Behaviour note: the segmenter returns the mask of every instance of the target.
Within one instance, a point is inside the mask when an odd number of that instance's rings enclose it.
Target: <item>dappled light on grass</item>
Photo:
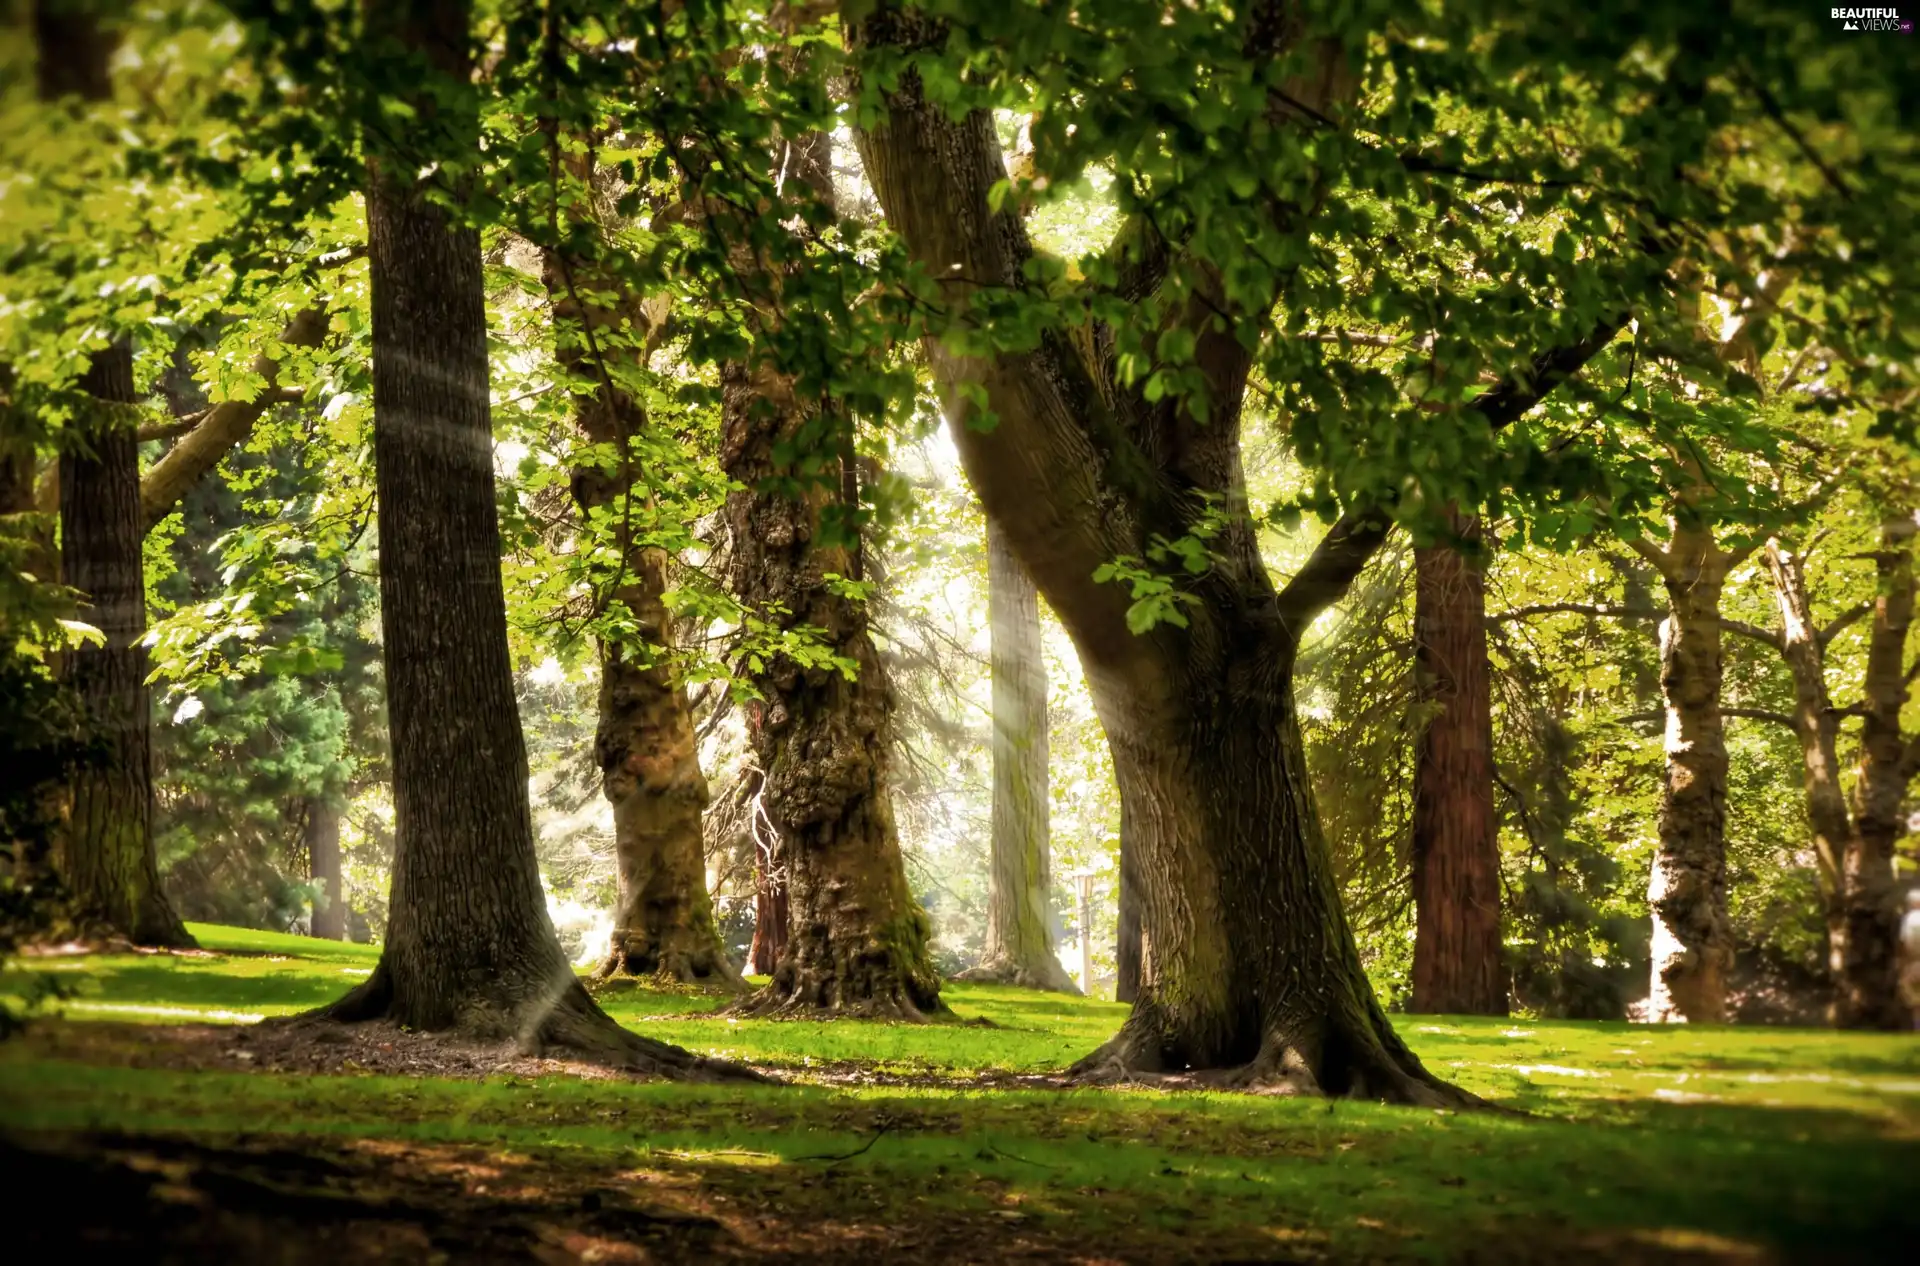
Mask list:
[[[995,987],[954,987],[952,1024],[731,1020],[697,1013],[713,1001],[696,991],[630,988],[602,995],[615,1016],[655,1037],[733,1053],[803,1083],[781,1087],[688,1086],[521,1071],[439,1077],[263,1073],[229,1055],[244,1030],[147,1028],[105,1023],[48,1024],[0,1051],[0,1122],[18,1131],[176,1131],[212,1141],[244,1134],[294,1149],[381,1148],[437,1164],[477,1199],[509,1199],[550,1211],[598,1190],[608,1207],[713,1220],[729,1253],[832,1252],[905,1260],[1022,1243],[1135,1257],[1459,1254],[1506,1236],[1516,1259],[1753,1260],[1754,1254],[1867,1256],[1895,1230],[1920,1231],[1920,1041],[1913,1037],[1408,1016],[1399,1025],[1425,1061],[1471,1089],[1534,1116],[1439,1113],[1362,1103],[1263,1099],[1217,1093],[992,1088],[967,1079],[999,1069],[1054,1070],[1117,1027],[1124,1007]],[[88,957],[78,983],[100,986],[79,1001],[157,1010],[285,1012],[343,990],[342,963],[370,950],[195,927],[214,957]],[[918,1076],[876,1085],[880,1072]]]

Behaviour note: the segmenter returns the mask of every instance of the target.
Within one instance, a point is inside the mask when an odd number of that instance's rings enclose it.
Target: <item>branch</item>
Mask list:
[[[1838,616],[1826,626],[1818,631],[1816,636],[1820,645],[1824,647],[1846,628],[1873,611],[1875,604],[1873,600],[1864,600]]]
[[[205,416],[205,411],[170,422],[150,424],[138,428],[136,436],[138,442],[143,443],[160,440],[171,440],[192,431]]]
[[[1777,723],[1799,733],[1799,728],[1794,718],[1786,714],[1766,709],[1739,707],[1723,707],[1718,710],[1722,717],[1762,720]],[[1623,724],[1663,721],[1667,718],[1665,711],[1650,711],[1623,715],[1616,720]]]
[[[1390,534],[1394,523],[1384,510],[1349,511],[1324,536],[1314,552],[1278,596],[1281,626],[1297,641],[1315,619],[1343,597],[1351,583]]]
[[[270,407],[287,399],[288,393],[277,386],[279,361],[263,353],[250,366],[268,384],[253,401],[226,401],[199,415],[199,422],[162,457],[141,481],[142,532],[149,531],[167,515],[193,485],[248,436],[256,422]],[[280,333],[279,343],[286,347],[318,347],[324,339],[329,319],[324,309],[309,308],[296,315]]]
[[[1504,380],[1470,402],[1469,407],[1482,415],[1496,431],[1523,416],[1556,388],[1575,374],[1626,326],[1631,313],[1623,312],[1602,318],[1586,335],[1573,343],[1536,355],[1525,370]]]
[[[1777,650],[1784,647],[1783,635],[1777,631],[1722,617],[1719,622],[1722,629],[1759,642]]]
[[[1496,623],[1520,620],[1551,614],[1577,614],[1591,617],[1636,620],[1663,620],[1667,613],[1658,609],[1566,602],[1525,605],[1487,616],[1489,623]]]

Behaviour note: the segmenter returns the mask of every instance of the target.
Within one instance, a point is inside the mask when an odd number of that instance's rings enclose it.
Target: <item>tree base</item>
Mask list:
[[[1363,1032],[1332,1039],[1324,1025],[1318,1041],[1303,1040],[1269,1029],[1252,1061],[1236,1066],[1168,1068],[1161,1028],[1138,1007],[1119,1034],[1068,1069],[1068,1081],[1082,1085],[1136,1084],[1167,1089],[1207,1089],[1280,1096],[1340,1097],[1429,1108],[1463,1110],[1497,1110],[1497,1106],[1431,1075],[1390,1030]]]
[[[848,971],[838,972],[802,969],[790,962],[781,964],[770,983],[727,1009],[729,1014],[752,1018],[826,1019],[847,1018],[919,1022],[950,1014],[936,992],[917,988],[915,982],[897,973]]]
[[[667,951],[659,953],[635,953],[616,942],[589,979],[596,984],[619,980],[675,986],[691,985],[717,989],[736,994],[746,992],[746,982],[723,954],[688,951]]]
[[[603,1012],[577,980],[569,980],[557,998],[526,1000],[503,1005],[494,999],[477,998],[457,1012],[463,1019],[452,1026],[424,1026],[413,1022],[398,1003],[387,964],[383,962],[368,980],[331,1005],[276,1023],[320,1032],[331,1026],[387,1021],[474,1044],[495,1044],[512,1055],[577,1061],[645,1077],[694,1082],[743,1082],[770,1083],[771,1079],[744,1065],[698,1056],[679,1047],[631,1033]]]
[[[1034,965],[1022,964],[1009,957],[1001,957],[976,966],[951,977],[957,982],[1002,985],[1081,996],[1082,991],[1069,974],[1055,962]]]

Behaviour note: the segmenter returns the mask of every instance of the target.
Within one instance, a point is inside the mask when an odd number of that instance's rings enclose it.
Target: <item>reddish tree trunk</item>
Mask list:
[[[1494,803],[1491,704],[1485,616],[1485,580],[1481,562],[1459,547],[1444,543],[1416,550],[1415,636],[1422,701],[1436,709],[1418,739],[1412,834],[1413,886],[1417,914],[1411,1009],[1417,1012],[1489,1015],[1508,1014],[1508,984],[1501,939],[1498,817]],[[1453,514],[1448,526],[1470,550],[1481,538],[1478,519]]]

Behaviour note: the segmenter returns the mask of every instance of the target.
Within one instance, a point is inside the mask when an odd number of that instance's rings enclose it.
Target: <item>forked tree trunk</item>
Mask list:
[[[70,815],[54,857],[81,936],[122,937],[142,945],[190,947],[195,943],[163,894],[152,841],[151,703],[149,690],[139,474],[132,347],[123,340],[94,354],[79,387],[97,404],[79,415],[59,479],[62,581],[83,596],[79,618],[101,631],[105,644],[80,646],[63,657],[62,673],[97,750],[79,769],[69,790]],[[73,98],[98,102],[110,96],[109,60],[115,42],[88,8],[42,1],[35,6],[39,97],[50,104]]]
[[[1725,989],[1734,951],[1727,908],[1725,838],[1727,763],[1720,699],[1722,680],[1721,598],[1730,561],[1707,528],[1678,522],[1662,565],[1670,609],[1661,629],[1661,681],[1665,718],[1666,772],[1658,807],[1658,843],[1648,889],[1652,916],[1651,975],[1648,1017],[1653,1022],[1722,1022],[1726,1018]]]
[[[1415,635],[1422,699],[1438,708],[1418,738],[1412,833],[1413,887],[1416,910],[1412,1011],[1503,1016],[1508,1013],[1508,981],[1501,936],[1499,822],[1493,799],[1493,743],[1485,610],[1485,580],[1482,562],[1452,543],[1416,549]],[[1449,527],[1469,548],[1481,538],[1478,519],[1453,514]]]
[[[319,1017],[347,1021],[384,1019],[412,1029],[516,1046],[525,1051],[561,1050],[640,1070],[682,1076],[716,1075],[721,1069],[684,1051],[628,1033],[598,1009],[572,971],[548,916],[534,850],[525,748],[515,701],[507,636],[493,473],[482,258],[478,232],[455,225],[413,180],[419,161],[379,155],[371,169],[367,202],[373,343],[372,379],[383,636],[396,833],[389,926],[381,959],[370,979]],[[431,124],[419,133],[448,146],[477,140],[477,119],[457,105],[472,68],[466,4],[411,0],[366,9],[372,40],[396,39],[423,58],[442,91],[417,101]]]
[[[341,843],[341,809],[337,802],[325,795],[309,800],[303,832],[308,859],[310,879],[318,888],[310,922],[310,935],[320,939],[345,940],[347,933],[347,913],[344,897]]]
[[[632,446],[647,424],[642,405],[618,385],[612,360],[644,358],[646,323],[636,304],[593,304],[587,296],[618,293],[618,286],[586,260],[548,251],[544,268],[556,329],[556,358],[572,373],[597,385],[576,397],[576,421],[593,450],[574,474],[573,490],[583,521],[582,538],[612,537],[613,597],[631,617],[633,631],[622,640],[601,639],[596,758],[612,813],[619,888],[613,930],[597,976],[644,976],[741,988],[740,978],[724,952],[706,884],[702,821],[710,790],[700,764],[690,702],[671,664],[672,618],[664,600],[669,560],[664,550],[648,545],[634,523],[644,523],[647,494],[642,473],[633,468]]]
[[[1056,957],[1052,927],[1048,784],[1047,676],[1044,662],[1037,592],[1008,547],[1003,532],[988,525],[990,660],[992,695],[992,789],[988,917],[984,961],[962,978],[1067,992],[1080,992]]]
[[[1866,709],[1855,789],[1854,831],[1848,841],[1842,872],[1841,940],[1836,1021],[1845,1028],[1906,1029],[1912,1022],[1899,991],[1899,894],[1893,875],[1894,845],[1904,826],[1902,809],[1907,786],[1920,762],[1920,741],[1904,734],[1900,718],[1911,687],[1905,654],[1917,599],[1913,552],[1916,527],[1911,511],[1889,512],[1882,520],[1880,546],[1875,555],[1877,585],[1863,694]]]

